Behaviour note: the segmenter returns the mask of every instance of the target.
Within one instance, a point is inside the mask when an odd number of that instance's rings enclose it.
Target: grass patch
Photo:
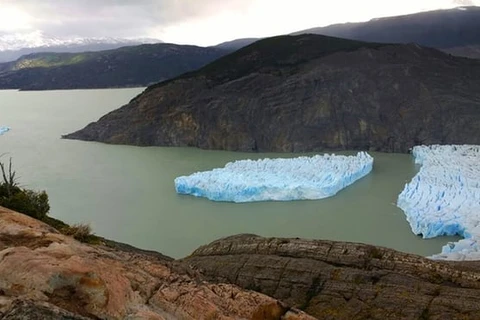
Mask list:
[[[72,237],[78,241],[85,243],[94,244],[98,244],[102,243],[101,238],[93,234],[90,224],[74,224],[74,225],[61,228],[59,231],[64,234]]]

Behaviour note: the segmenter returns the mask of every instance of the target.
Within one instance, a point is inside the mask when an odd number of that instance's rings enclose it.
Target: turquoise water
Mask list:
[[[0,154],[7,153],[4,160],[11,156],[22,184],[26,187],[46,190],[50,198],[52,216],[70,223],[89,222],[97,234],[147,249],[153,249],[174,257],[186,256],[199,246],[221,237],[239,233],[253,233],[265,236],[300,237],[361,242],[374,244],[423,255],[438,253],[443,245],[454,237],[425,240],[412,234],[404,215],[394,204],[405,183],[414,175],[417,170],[410,155],[373,153],[375,164],[371,174],[331,198],[315,201],[249,203],[245,204],[217,203],[204,199],[175,194],[173,179],[178,176],[215,168],[235,159],[298,156],[286,154],[258,154],[200,150],[189,148],[131,147],[60,139],[61,135],[77,130],[106,113],[126,103],[143,89],[124,89],[26,92],[12,91],[0,91],[0,125],[12,127],[11,131],[0,137]]]

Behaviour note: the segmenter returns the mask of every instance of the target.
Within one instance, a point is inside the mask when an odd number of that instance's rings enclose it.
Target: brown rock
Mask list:
[[[125,246],[125,250],[111,248],[106,246],[90,246],[63,235],[45,224],[23,215],[0,207],[0,319],[77,319],[90,318],[113,319],[264,319],[314,319],[301,312],[292,318],[293,311],[285,304],[260,293],[245,290],[230,284],[211,284],[205,281],[195,272],[183,265],[171,261],[163,256]]]
[[[480,319],[480,271],[478,262],[437,262],[415,255],[402,253],[389,249],[361,244],[314,240],[269,238],[264,238],[252,235],[241,235],[218,240],[197,250],[183,261],[197,268],[211,281],[223,283],[228,282],[272,296],[322,319]]]

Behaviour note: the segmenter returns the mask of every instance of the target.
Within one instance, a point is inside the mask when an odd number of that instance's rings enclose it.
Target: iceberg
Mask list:
[[[8,127],[4,126],[0,126],[0,135],[2,135],[9,131],[11,129]]]
[[[429,238],[445,235],[459,235],[466,238],[457,242],[452,242],[443,247],[441,253],[431,257],[435,259],[460,260],[480,260],[480,195],[480,146],[472,145],[433,145],[431,146],[415,146],[412,151],[416,163],[421,165],[419,172],[405,187],[398,198],[397,206],[404,211],[413,233]]]
[[[265,201],[285,201],[311,199],[320,199],[333,196],[338,192],[371,172],[373,165],[373,159],[368,153],[360,152],[354,156],[332,155],[318,155],[311,157],[300,157],[288,159],[276,158],[278,159],[242,160],[228,163],[225,167],[203,172],[198,172],[188,176],[182,176],[175,179],[175,188],[177,193],[193,195],[199,197],[205,197],[214,201],[242,202]]]

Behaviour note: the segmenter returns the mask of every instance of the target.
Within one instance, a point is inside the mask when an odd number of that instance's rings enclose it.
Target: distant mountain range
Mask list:
[[[146,38],[138,39],[127,39],[106,37],[100,38],[84,38],[80,37],[70,38],[62,38],[49,36],[39,31],[28,33],[18,33],[12,34],[0,33],[0,62],[14,61],[24,55],[32,53],[47,52],[74,52],[97,51],[113,49],[126,46],[145,44],[162,43],[157,39]]]
[[[0,56],[13,55],[34,51],[47,51],[39,53],[24,55],[12,62],[0,63],[0,89],[12,89],[35,90],[144,86],[177,76],[182,73],[194,70],[220,57],[258,40],[253,38],[238,39],[207,48],[159,43],[155,44],[123,47],[139,42],[160,41],[153,39],[130,40],[109,38],[94,38],[58,39],[38,32],[24,35],[0,35]],[[340,24],[300,31],[294,34],[312,33],[370,42],[385,43],[415,43],[440,49],[451,54],[476,58],[480,58],[480,7],[461,7],[455,9],[433,11],[401,16],[376,19],[367,22]],[[110,47],[122,47],[112,50],[94,51]],[[62,51],[72,51],[73,53],[62,53]]]
[[[480,58],[480,7],[460,7],[455,9],[431,11],[407,15],[374,19],[367,22],[338,24],[322,27],[303,30],[293,33],[293,35],[311,33],[362,41],[386,43],[415,43],[425,46],[439,48],[446,52],[461,56]],[[231,49],[238,49],[259,40],[254,38],[244,38],[222,43],[217,46]]]
[[[14,62],[0,63],[0,89],[44,90],[53,89],[71,89],[145,86],[177,76],[188,71],[194,70],[232,51],[211,47],[206,48],[194,46],[161,43],[159,44],[148,44],[137,46],[123,47],[118,49],[96,52],[70,53],[36,53],[24,56]]]
[[[480,144],[478,132],[480,125],[479,103],[480,99],[480,60],[452,56],[438,50],[413,44],[386,44],[363,42],[310,34],[296,36],[279,36],[258,41],[218,60],[194,72],[151,86],[125,106],[110,113],[79,131],[64,137],[69,138],[110,143],[149,146],[190,146],[208,149],[269,152],[302,152],[332,150],[362,150],[396,152],[406,152],[416,144]]]

